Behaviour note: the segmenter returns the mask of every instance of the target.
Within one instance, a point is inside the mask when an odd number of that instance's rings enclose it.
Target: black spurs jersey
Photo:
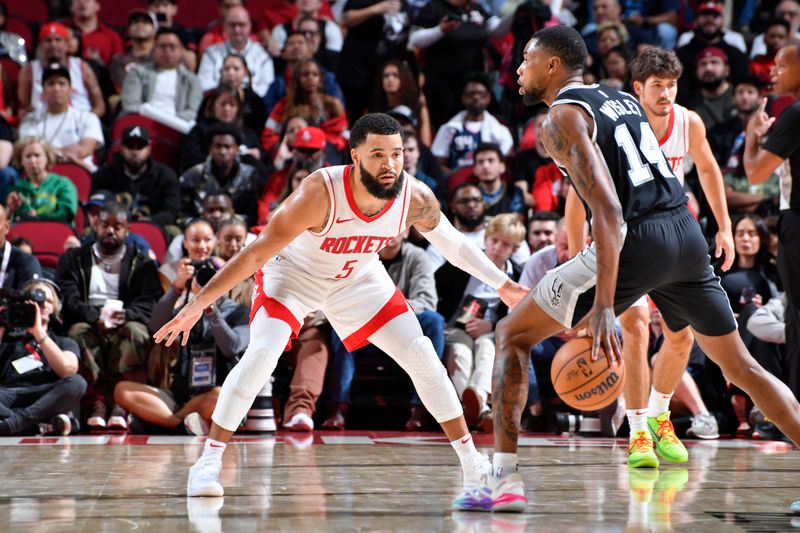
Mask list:
[[[572,104],[580,106],[594,118],[592,138],[604,158],[621,204],[623,219],[629,221],[645,216],[652,212],[672,209],[686,203],[686,197],[681,184],[672,171],[650,126],[645,112],[633,96],[605,86],[595,85],[578,85],[564,88],[560,91],[552,105]],[[560,168],[567,176],[566,169]]]

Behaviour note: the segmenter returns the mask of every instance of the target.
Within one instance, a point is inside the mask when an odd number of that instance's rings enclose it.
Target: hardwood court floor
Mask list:
[[[791,531],[800,521],[788,513],[788,503],[800,497],[800,453],[784,443],[743,441],[692,442],[688,466],[662,466],[659,471],[629,471],[624,463],[625,441],[526,435],[521,441],[520,458],[530,504],[525,515],[454,513],[449,510],[450,499],[459,489],[460,475],[457,459],[441,434],[349,432],[337,434],[319,432],[304,438],[280,433],[275,438],[244,438],[227,449],[223,470],[224,498],[186,499],[185,490],[187,470],[201,450],[202,439],[190,437],[131,437],[93,436],[39,439],[0,438],[0,531],[170,532],[303,531],[404,531],[418,533],[431,531],[508,532],[533,530],[559,533],[589,531]],[[479,446],[488,444],[488,436],[478,437]]]

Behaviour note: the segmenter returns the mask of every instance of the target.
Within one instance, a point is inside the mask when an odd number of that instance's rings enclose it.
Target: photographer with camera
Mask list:
[[[126,245],[125,240],[128,233],[129,213],[122,204],[112,201],[102,205],[95,228],[97,239],[95,243],[68,250],[62,256],[56,270],[56,277],[63,291],[65,324],[69,327],[69,336],[78,341],[83,353],[82,372],[90,381],[90,391],[86,399],[92,404],[87,424],[94,428],[106,428],[123,429],[127,427],[124,411],[110,402],[114,386],[121,378],[144,382],[147,356],[152,343],[146,326],[154,304],[162,295],[155,262],[135,247]]]
[[[173,287],[180,296],[190,287],[189,283],[201,269],[205,270],[201,277],[208,273],[210,268],[216,269],[214,265],[208,266],[212,259],[219,265],[225,262],[213,256],[216,245],[216,235],[210,223],[204,219],[196,219],[189,222],[183,230],[183,245],[187,252],[187,256],[172,262],[161,265],[158,271],[160,284],[165,294]]]
[[[65,435],[78,432],[79,426],[72,413],[86,389],[86,382],[77,372],[79,365],[79,349],[74,340],[56,335],[49,329],[51,318],[58,318],[61,305],[58,288],[52,281],[42,279],[27,281],[22,290],[4,289],[0,291],[0,436],[30,434],[38,427],[40,434]]]
[[[41,264],[33,255],[25,252],[5,239],[10,230],[9,214],[4,206],[0,205],[0,288],[9,288],[18,289],[30,280],[40,278],[42,274]]]
[[[170,370],[169,380],[158,382],[164,388],[128,381],[119,382],[115,390],[115,401],[145,424],[134,424],[133,431],[155,432],[155,427],[174,429],[182,424],[188,433],[198,435],[207,434],[221,385],[227,375],[237,362],[249,343],[249,308],[234,302],[226,295],[204,310],[202,319],[193,328],[186,346],[174,346],[175,353],[168,354],[165,363]],[[190,257],[179,260],[175,266],[178,272],[165,294],[155,305],[148,325],[152,333],[159,330],[204,286],[223,264],[222,260],[210,256],[213,246],[213,232],[207,222],[198,219],[185,229],[186,244]]]

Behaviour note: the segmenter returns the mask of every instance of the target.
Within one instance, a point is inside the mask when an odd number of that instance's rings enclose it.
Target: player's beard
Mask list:
[[[370,194],[375,197],[381,199],[389,200],[397,197],[403,186],[404,180],[404,175],[402,170],[392,185],[387,187],[381,184],[377,177],[371,174],[364,168],[363,163],[359,162],[360,178],[362,183]]]
[[[534,90],[528,91],[527,89],[523,96],[523,103],[527,106],[534,106],[542,102],[542,92],[538,90]]]

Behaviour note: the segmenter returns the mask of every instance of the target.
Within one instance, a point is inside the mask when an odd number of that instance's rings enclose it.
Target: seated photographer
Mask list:
[[[187,252],[187,256],[172,262],[163,264],[158,270],[159,281],[164,293],[173,288],[180,294],[187,288],[187,284],[196,274],[199,269],[217,268],[223,262],[214,256],[216,244],[216,238],[215,233],[210,223],[203,219],[196,219],[189,222],[183,231],[183,245]]]
[[[236,364],[249,343],[249,308],[234,302],[225,296],[206,309],[201,320],[192,328],[187,346],[176,346],[177,357],[171,364],[169,390],[131,381],[123,381],[117,384],[114,393],[115,402],[145,423],[140,425],[134,422],[134,431],[156,432],[152,426],[174,429],[182,424],[189,434],[206,435],[208,430],[221,385],[229,372]],[[151,332],[155,332],[175,315],[218,269],[210,262],[212,272],[201,278],[202,267],[196,271],[196,275],[183,280],[181,287],[187,287],[188,291],[184,297],[184,289],[173,285],[155,305],[148,326]],[[185,273],[188,269],[182,268],[181,273]]]
[[[86,389],[86,382],[77,372],[79,365],[79,349],[74,340],[56,335],[50,329],[51,319],[57,319],[61,305],[57,287],[49,280],[32,280],[23,285],[23,294],[7,290],[0,295],[2,324],[0,328],[0,366],[0,436],[31,434],[38,429],[41,434],[66,435],[79,432],[79,425],[72,415]]]
[[[6,240],[10,227],[6,209],[0,204],[0,256],[0,287],[19,289],[24,283],[42,276],[42,270],[39,261],[33,256]],[[8,259],[7,264],[5,257],[8,253]]]
[[[497,291],[446,262],[435,274],[437,291],[440,297],[437,311],[449,320],[445,333],[445,361],[448,367],[448,372],[464,407],[464,415],[468,426],[488,432],[492,431],[492,413],[488,406],[495,353],[494,331],[497,322],[507,314],[508,309],[501,301]],[[522,268],[510,259],[526,236],[526,231],[516,214],[506,213],[494,217],[486,227],[484,245],[486,254],[496,266],[505,272],[515,281],[519,279]]]
[[[65,324],[69,327],[69,336],[78,341],[82,351],[83,374],[90,380],[90,390],[86,399],[92,404],[87,423],[91,428],[126,429],[125,412],[111,402],[114,385],[123,378],[144,381],[147,356],[151,345],[151,337],[145,325],[148,321],[154,304],[162,295],[155,262],[138,249],[124,244],[128,231],[129,215],[127,209],[119,203],[111,201],[101,207],[95,229],[98,241],[68,250],[62,255],[56,270],[56,278],[63,291]]]

